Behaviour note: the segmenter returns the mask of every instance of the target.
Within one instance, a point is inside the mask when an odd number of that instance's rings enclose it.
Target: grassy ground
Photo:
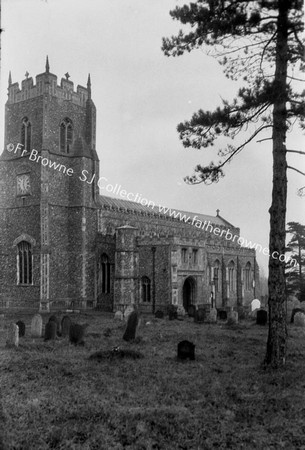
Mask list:
[[[289,324],[289,346],[286,370],[271,373],[259,367],[264,355],[267,329],[246,321],[233,329],[220,322],[216,325],[196,324],[189,318],[183,321],[153,320],[147,326],[144,319],[138,332],[142,339],[138,343],[128,344],[122,340],[124,324],[114,321],[111,314],[96,313],[75,315],[79,323],[90,323],[84,347],[74,347],[62,338],[52,343],[25,336],[17,349],[5,348],[5,332],[0,335],[0,365],[2,408],[0,419],[5,449],[106,449],[156,449],[305,449],[305,389],[305,349],[304,345],[305,331]],[[144,359],[104,359],[100,361],[89,359],[90,355],[99,350],[110,350],[115,346],[143,353]],[[196,361],[178,362],[176,358],[177,342],[189,338],[196,346]],[[111,336],[104,337],[105,328],[111,328]],[[30,316],[23,317],[29,330]],[[18,317],[7,317],[7,322]]]

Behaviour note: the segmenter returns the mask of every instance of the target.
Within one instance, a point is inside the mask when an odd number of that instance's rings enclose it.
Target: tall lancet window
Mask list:
[[[66,118],[61,122],[60,127],[60,151],[64,153],[69,153],[72,145],[73,139],[73,128],[71,120],[68,118]]]
[[[32,251],[31,244],[25,241],[21,241],[17,247],[17,274],[18,284],[32,284]]]
[[[24,119],[23,117],[21,128],[21,144],[23,145],[23,149],[30,151],[31,149],[31,134],[32,130],[31,128],[31,124],[27,117],[25,117]]]

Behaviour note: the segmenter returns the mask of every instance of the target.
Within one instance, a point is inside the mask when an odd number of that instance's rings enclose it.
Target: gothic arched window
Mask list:
[[[251,265],[249,261],[246,265],[245,270],[245,288],[246,290],[250,290],[251,288]]]
[[[146,276],[143,276],[141,280],[142,294],[142,301],[145,302],[150,302],[151,298],[151,283],[150,279]]]
[[[32,248],[31,244],[26,241],[21,241],[17,246],[17,280],[18,284],[32,284]]]
[[[23,149],[26,150],[31,150],[31,132],[32,132],[31,128],[31,124],[26,116],[22,121],[21,132],[21,144],[23,145]]]
[[[211,281],[214,281],[215,289],[216,292],[219,292],[219,288],[220,274],[220,263],[217,259],[214,263],[213,272],[213,280]]]
[[[228,274],[229,290],[231,291],[235,291],[235,266],[233,261],[231,261],[228,266]]]
[[[100,263],[100,276],[101,292],[104,293],[110,293],[110,265],[109,258],[106,254],[102,254],[101,256]]]
[[[71,120],[68,118],[66,118],[61,122],[60,127],[60,151],[64,153],[69,153],[72,145],[73,137],[73,128]]]

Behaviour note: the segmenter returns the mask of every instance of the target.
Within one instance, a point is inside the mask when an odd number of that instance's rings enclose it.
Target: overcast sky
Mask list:
[[[45,58],[48,53],[50,64],[50,71],[58,76],[58,83],[68,70],[75,85],[86,85],[88,73],[91,73],[93,99],[97,108],[97,149],[100,160],[100,173],[112,184],[119,183],[127,192],[138,193],[149,200],[179,209],[215,215],[218,207],[222,216],[241,230],[241,236],[268,247],[269,223],[268,210],[271,204],[272,170],[271,141],[252,143],[225,169],[226,176],[218,184],[190,186],[183,182],[183,177],[191,174],[196,163],[206,164],[213,160],[218,161],[217,153],[220,143],[209,150],[192,150],[183,148],[176,131],[177,124],[189,118],[197,109],[211,110],[221,104],[221,98],[232,99],[237,88],[237,84],[225,78],[217,62],[200,50],[177,58],[166,58],[161,50],[161,37],[176,34],[180,27],[169,15],[170,9],[185,2],[170,0],[2,0],[2,25],[1,100],[1,126],[4,119],[4,104],[6,100],[8,74],[11,69],[13,82],[21,82],[27,70],[33,77],[45,70]],[[296,195],[297,189],[305,184],[305,179],[293,172],[289,172],[287,221],[305,222],[305,199]],[[296,126],[288,135],[287,148],[301,149],[304,141]],[[289,163],[301,169],[305,162],[300,157],[289,155]],[[266,270],[268,258],[258,253],[258,261]]]

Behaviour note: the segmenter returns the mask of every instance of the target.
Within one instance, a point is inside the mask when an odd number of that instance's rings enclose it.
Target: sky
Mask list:
[[[2,0],[2,32],[0,130],[3,127],[8,75],[11,69],[13,82],[21,83],[27,70],[34,77],[45,70],[45,58],[49,57],[50,71],[58,76],[58,84],[68,71],[76,89],[77,84],[85,86],[90,72],[92,84],[92,97],[97,109],[97,150],[100,160],[100,176],[107,178],[107,183],[121,185],[127,192],[138,193],[154,203],[214,216],[218,208],[222,217],[241,229],[241,236],[268,248],[269,232],[269,208],[271,204],[272,174],[272,148],[270,139],[261,143],[253,142],[225,168],[225,177],[216,184],[189,186],[182,179],[187,175],[191,175],[196,164],[207,164],[213,160],[218,161],[217,151],[221,146],[221,141],[211,149],[196,150],[184,148],[176,130],[178,123],[191,118],[192,114],[200,109],[211,110],[221,105],[221,99],[233,99],[239,85],[225,77],[219,64],[201,49],[176,58],[166,57],[161,50],[162,38],[177,34],[181,26],[170,17],[169,10],[186,2],[175,0]],[[305,222],[305,198],[297,197],[297,189],[305,184],[304,178],[296,173],[288,171],[287,221]],[[304,140],[296,125],[287,135],[287,148],[303,150]],[[305,170],[304,156],[288,155],[289,165]],[[257,259],[266,274],[269,258],[258,252]]]

